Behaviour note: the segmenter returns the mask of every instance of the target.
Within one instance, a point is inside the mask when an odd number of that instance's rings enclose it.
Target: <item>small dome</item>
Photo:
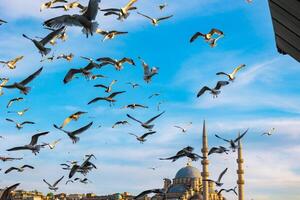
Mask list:
[[[180,169],[176,174],[175,179],[182,178],[201,178],[201,174],[198,169],[188,164],[187,166]]]
[[[177,185],[173,185],[169,188],[167,193],[184,193],[187,189],[185,185],[181,184],[175,184]]]

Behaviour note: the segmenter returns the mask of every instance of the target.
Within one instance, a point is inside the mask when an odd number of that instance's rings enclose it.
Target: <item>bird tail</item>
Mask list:
[[[90,35],[94,35],[92,34],[95,33],[97,29],[99,24],[96,22],[92,22],[90,26],[91,27],[86,28],[85,26],[82,30],[82,32],[87,35],[87,38],[90,33]]]
[[[23,89],[22,87],[21,93],[25,94],[26,95],[30,92],[31,88],[32,87],[24,87]]]
[[[51,52],[51,48],[46,48],[41,52],[42,54],[42,55],[46,56],[47,55]]]
[[[75,136],[71,138],[73,139],[72,140],[74,144],[78,142],[80,139],[80,138]]]

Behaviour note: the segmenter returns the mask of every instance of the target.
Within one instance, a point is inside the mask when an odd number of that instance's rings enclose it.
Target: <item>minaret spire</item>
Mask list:
[[[237,173],[238,177],[237,183],[238,185],[238,200],[244,200],[244,172],[243,165],[244,161],[242,155],[242,149],[241,138],[238,142],[238,157],[237,161],[238,167]]]
[[[201,162],[202,166],[202,175],[203,193],[203,200],[209,200],[209,182],[207,181],[209,178],[208,164],[209,166],[208,154],[209,151],[208,142],[206,130],[205,121],[204,119],[203,126],[202,144],[202,154],[203,158]]]

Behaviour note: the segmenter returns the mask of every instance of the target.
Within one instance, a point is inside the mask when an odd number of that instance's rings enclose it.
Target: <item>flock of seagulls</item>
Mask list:
[[[65,13],[72,9],[79,9],[79,14],[66,14],[46,20],[43,24],[44,28],[50,31],[45,37],[39,38],[32,38],[23,33],[23,37],[31,41],[42,56],[41,62],[62,59],[70,62],[74,59],[74,54],[62,54],[55,56],[46,57],[53,50],[49,47],[57,44],[57,39],[64,41],[68,39],[67,30],[69,26],[81,27],[83,33],[87,38],[93,36],[95,33],[103,36],[103,41],[107,40],[111,40],[120,35],[125,35],[129,32],[115,30],[107,31],[100,29],[96,19],[98,12],[102,12],[104,16],[117,16],[117,20],[125,21],[131,13],[138,9],[134,4],[139,0],[130,0],[124,7],[118,8],[112,8],[100,9],[100,0],[90,0],[87,6],[83,5],[77,1],[75,2],[69,2],[66,0],[51,0],[42,4],[39,12],[43,12],[47,9],[62,9]],[[133,58],[124,57],[120,59],[105,57],[94,59],[82,56],[81,58],[88,62],[86,66],[79,68],[71,68],[66,74],[63,80],[63,84],[67,84],[80,75],[84,76],[88,80],[103,79],[108,77],[100,74],[94,74],[92,70],[108,66],[112,66],[116,71],[121,71],[125,65],[134,67],[136,64]],[[97,158],[92,154],[84,156],[84,160],[81,164],[77,161],[69,161],[61,164],[63,170],[69,171],[67,178],[66,184],[77,182],[87,184],[92,182],[85,176],[91,171],[98,168],[91,160]],[[53,124],[54,128],[66,134],[75,145],[80,140],[79,135],[87,131],[93,126],[93,121],[73,131],[65,129],[71,121],[76,122],[80,118],[85,116],[88,112],[84,111],[77,111],[64,119],[60,125]],[[61,138],[49,143],[38,143],[40,137],[48,135],[49,131],[36,133],[32,136],[29,144],[6,149],[10,152],[17,151],[30,151],[36,156],[42,149],[46,147],[52,150],[61,142]],[[149,137],[157,133],[157,131],[153,130],[155,126],[154,121],[163,115],[166,111],[163,111],[146,121],[142,121],[129,114],[126,115],[128,119],[139,124],[144,129],[141,134],[131,133],[127,133],[135,138],[139,143],[145,143]],[[220,93],[222,88],[234,81],[238,72],[246,65],[242,64],[234,69],[232,73],[218,72],[215,75],[222,76],[226,76],[228,80],[218,81],[215,87],[204,86],[197,94],[197,98],[201,96],[206,92],[210,92],[215,99]],[[22,95],[28,95],[31,89],[28,85],[42,73],[43,66],[23,80],[9,84],[6,83],[10,80],[2,77],[0,87],[2,96],[4,93],[1,88],[8,89],[18,89]],[[103,101],[107,101],[111,107],[117,102],[116,97],[127,92],[125,91],[115,91],[113,86],[119,82],[114,78],[108,85],[104,84],[94,84],[95,88],[103,89],[107,96],[96,97],[88,102],[88,105]],[[217,46],[217,41],[226,36],[222,31],[216,28],[212,28],[208,33],[196,32],[190,39],[190,43],[193,43],[200,38],[203,38],[205,43],[213,48]],[[234,139],[226,139],[217,135],[216,137],[229,144],[228,148],[221,146],[211,148],[208,155],[217,154],[228,154],[230,150],[235,151],[238,147],[238,141],[246,135],[248,128],[245,132]],[[181,149],[174,155],[164,158],[159,158],[159,160],[168,160],[174,162],[181,158],[186,157],[193,161],[197,161],[204,158],[193,152],[194,148],[190,146]],[[143,74],[142,78],[146,84],[152,82],[153,77],[159,75],[159,67],[154,66],[150,67],[139,55],[138,58],[143,69]],[[151,17],[138,11],[137,14],[149,20],[153,26],[157,26],[161,21],[171,19],[173,15],[156,18]],[[16,69],[18,61],[19,63],[25,56],[19,56],[11,60],[5,61],[0,61],[0,63],[12,70]],[[36,169],[32,165],[25,164],[19,167],[10,167],[3,173],[22,172],[28,169]],[[0,196],[0,200],[5,200],[9,199],[10,193],[18,187],[19,183],[6,188]],[[6,117],[6,121],[14,124],[18,130],[22,129],[24,125],[32,125],[36,122],[28,121],[18,122]],[[59,189],[58,185],[66,176],[62,176],[52,184],[51,184],[43,178],[43,182],[48,186],[49,190],[56,191]],[[162,189],[145,190],[134,198],[136,199],[152,193],[165,195],[166,191]],[[122,109],[148,109],[148,106],[136,103],[132,103],[122,107]],[[222,179],[228,169],[227,167],[219,176],[217,180],[213,180],[209,179],[204,181],[214,182],[218,188],[223,186]],[[190,122],[184,126],[174,125],[174,127],[183,133],[187,133],[193,122]],[[24,97],[15,97],[8,101],[6,108],[10,107],[14,104],[24,100]],[[20,160],[24,158],[0,156],[0,160],[4,162]],[[121,120],[112,125],[112,128],[131,124],[126,120]],[[8,111],[8,113],[24,116],[29,109],[27,108],[19,111]],[[236,194],[236,187],[229,189],[220,189],[218,193],[227,192],[233,192]],[[141,86],[139,83],[127,82],[126,84],[135,89]],[[273,134],[275,127],[261,135],[269,136]],[[169,5],[164,3],[157,6],[162,11]],[[148,98],[149,100],[162,94],[158,93],[153,93]],[[157,105],[157,110],[160,111],[160,105],[164,102],[160,101]],[[0,19],[0,26],[8,22]],[[79,174],[83,175],[85,178],[73,177]]]

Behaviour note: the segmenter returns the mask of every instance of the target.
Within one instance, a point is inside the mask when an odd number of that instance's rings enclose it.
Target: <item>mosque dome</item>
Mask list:
[[[187,166],[180,169],[176,174],[175,179],[184,178],[201,178],[201,174],[199,170],[198,169],[194,167],[189,164]]]

